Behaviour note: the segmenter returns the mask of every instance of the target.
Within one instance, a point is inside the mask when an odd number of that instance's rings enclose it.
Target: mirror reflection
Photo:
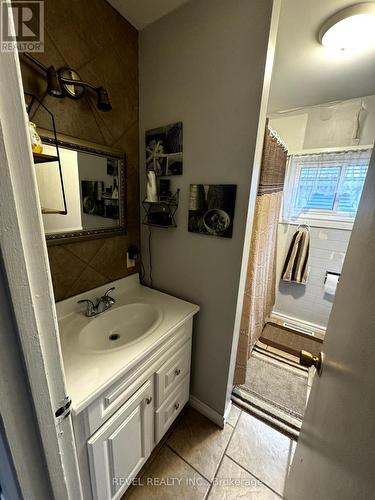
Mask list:
[[[47,239],[54,239],[94,234],[113,231],[125,230],[124,219],[124,209],[125,205],[124,192],[124,156],[118,153],[95,150],[73,144],[65,145],[59,144],[59,151],[67,209],[66,216],[58,212],[63,210],[63,190],[60,182],[58,162],[40,163],[36,165],[36,173],[44,227]],[[50,155],[56,155],[56,147],[43,142],[43,154]]]

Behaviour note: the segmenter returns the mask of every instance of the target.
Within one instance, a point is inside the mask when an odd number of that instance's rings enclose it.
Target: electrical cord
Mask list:
[[[144,283],[145,278],[145,274],[146,274],[144,265],[143,261],[143,257],[141,252],[139,253],[140,275],[140,281],[142,285],[145,285],[145,281]]]
[[[151,244],[151,240],[152,232],[150,226],[149,229],[149,238],[148,243],[149,261],[149,273],[150,287],[154,286],[153,285],[152,270],[152,259]]]
[[[146,275],[146,271],[144,263],[142,252],[139,252],[140,277],[140,281],[142,285],[148,286],[152,287],[153,282],[152,273],[152,264],[151,243],[151,229],[149,226],[149,232],[148,249],[149,257],[148,255],[149,263],[149,283],[145,282]]]

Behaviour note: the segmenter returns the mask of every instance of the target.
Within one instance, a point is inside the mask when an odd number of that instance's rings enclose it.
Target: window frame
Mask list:
[[[342,229],[352,229],[356,214],[356,212],[338,211],[339,198],[338,194],[344,182],[348,168],[352,166],[349,159],[344,159],[344,161],[339,163],[333,156],[336,154],[348,153],[348,155],[356,151],[369,152],[370,159],[372,151],[372,146],[365,147],[341,150],[317,151],[289,155],[287,173],[284,186],[283,206],[281,212],[281,222],[289,224],[307,224],[320,227],[328,227]],[[291,203],[295,200],[297,195],[302,168],[310,166],[308,158],[311,159],[318,154],[332,154],[332,159],[321,165],[314,166],[314,168],[336,166],[340,168],[340,174],[336,189],[334,204],[332,209],[304,209],[298,216],[294,216],[293,207],[289,206],[288,216],[285,216],[284,203]],[[297,165],[293,169],[293,160],[298,161]],[[306,161],[303,161],[303,157],[306,157]]]

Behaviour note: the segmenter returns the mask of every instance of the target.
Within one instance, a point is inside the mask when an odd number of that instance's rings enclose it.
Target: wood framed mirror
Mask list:
[[[60,182],[57,162],[39,163],[35,165],[39,196],[42,209],[44,229],[48,245],[57,244],[126,233],[126,155],[122,151],[62,135],[58,135],[57,139],[63,179],[63,186]],[[43,153],[56,156],[56,144],[54,138],[49,131],[39,130],[43,145]],[[63,202],[63,190],[65,194],[67,214],[57,213]],[[56,207],[56,213],[44,213],[43,206]]]

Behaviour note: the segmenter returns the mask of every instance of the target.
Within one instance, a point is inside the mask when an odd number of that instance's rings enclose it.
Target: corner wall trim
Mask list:
[[[222,415],[204,403],[194,396],[190,394],[189,402],[190,406],[203,415],[220,427],[223,428],[226,420],[229,414],[231,407],[231,402],[227,407],[224,415]]]

